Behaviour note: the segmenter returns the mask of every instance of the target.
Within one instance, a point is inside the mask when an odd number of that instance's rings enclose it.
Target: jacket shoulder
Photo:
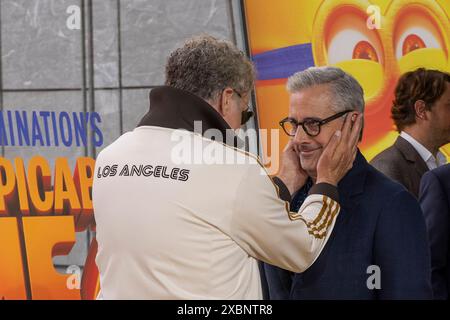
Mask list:
[[[422,178],[422,183],[426,183],[427,181],[436,180],[443,186],[444,186],[449,189],[450,189],[450,164],[446,164],[448,165],[445,165],[429,171],[424,174]]]
[[[396,161],[400,160],[404,161],[405,160],[403,156],[399,150],[393,145],[389,147],[378,154],[370,161],[370,164],[374,166],[375,167],[377,167],[377,165],[382,165]]]
[[[380,193],[389,197],[402,191],[408,192],[404,185],[398,181],[372,165],[369,165],[367,175],[366,186],[368,189],[372,189],[371,193],[372,192],[376,194],[380,194]]]
[[[395,146],[392,146],[387,149],[383,151],[372,159],[370,163],[373,167],[387,176],[395,180],[401,181],[401,179],[404,175],[404,172],[408,170],[409,166],[407,161],[402,154]]]
[[[445,165],[444,165],[430,171],[430,173],[431,173],[438,177],[439,179],[446,180],[450,181],[450,163]]]
[[[379,214],[386,216],[393,215],[404,216],[417,215],[419,212],[421,217],[422,216],[419,203],[413,194],[402,184],[397,181],[391,179],[374,168],[369,168],[366,180],[366,195],[371,203],[373,204],[373,208],[377,208],[375,211]]]

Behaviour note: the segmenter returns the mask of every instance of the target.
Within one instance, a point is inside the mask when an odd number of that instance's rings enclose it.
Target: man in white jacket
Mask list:
[[[361,126],[360,116],[353,114],[347,118],[344,127],[333,136],[319,161],[317,183],[298,212],[289,212],[288,205],[291,195],[303,186],[307,178],[290,143],[283,152],[279,174],[273,179],[269,177],[256,157],[235,147],[237,140],[232,130],[240,127],[250,115],[247,106],[254,83],[253,65],[243,54],[229,42],[204,36],[191,39],[170,55],[166,67],[166,85],[152,90],[150,94],[150,110],[142,119],[137,128],[124,134],[99,154],[96,163],[93,191],[94,212],[97,225],[98,252],[96,260],[100,273],[101,299],[262,299],[262,292],[258,260],[296,272],[301,272],[308,268],[319,255],[331,232],[340,209],[336,185],[351,167],[354,159]],[[188,153],[189,157],[179,157],[180,153]],[[202,130],[196,130],[198,120]]]

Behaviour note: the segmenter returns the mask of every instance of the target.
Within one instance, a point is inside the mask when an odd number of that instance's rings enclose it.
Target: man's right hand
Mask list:
[[[352,167],[357,151],[357,147],[359,140],[362,124],[363,115],[361,113],[353,112],[346,117],[342,131],[337,131],[332,137],[322,153],[317,165],[317,179],[316,183],[328,183],[337,186],[338,183]]]

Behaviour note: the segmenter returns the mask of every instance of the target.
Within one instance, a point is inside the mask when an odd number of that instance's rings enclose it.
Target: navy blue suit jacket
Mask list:
[[[450,164],[443,166],[428,172],[422,177],[420,189],[420,202],[425,217],[428,233],[431,251],[432,282],[434,299],[448,299],[450,286],[450,265],[449,261],[450,253],[449,235],[450,229]]]
[[[428,299],[432,298],[430,258],[425,221],[420,207],[416,199],[404,187],[385,176],[367,163],[359,151],[353,166],[338,186],[341,208],[331,235],[320,256],[305,272],[297,274],[263,263],[262,280],[266,298],[275,299]],[[368,278],[374,273],[368,267],[376,264],[380,269],[381,289],[369,289],[366,282],[374,283]]]

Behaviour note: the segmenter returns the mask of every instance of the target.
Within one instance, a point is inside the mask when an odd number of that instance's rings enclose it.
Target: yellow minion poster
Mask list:
[[[256,91],[259,127],[263,129],[277,129],[279,120],[287,116],[289,100],[285,86],[288,76],[312,66],[330,65],[339,67],[354,76],[360,83],[364,90],[366,103],[364,136],[360,148],[369,161],[378,153],[393,144],[397,136],[390,114],[396,82],[403,73],[421,67],[450,72],[449,52],[450,44],[450,1],[446,0],[283,0],[277,1],[245,0],[244,5],[250,51],[258,72]],[[280,148],[284,147],[288,137],[280,134]],[[450,157],[450,145],[446,145],[442,151]]]

